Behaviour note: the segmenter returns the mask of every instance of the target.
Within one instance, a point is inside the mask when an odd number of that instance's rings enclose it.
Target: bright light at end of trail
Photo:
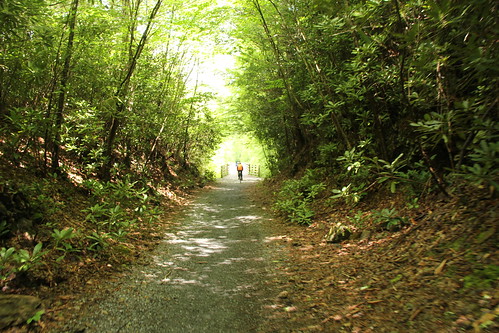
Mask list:
[[[205,61],[201,66],[199,77],[200,83],[208,87],[215,93],[220,96],[227,96],[231,93],[227,87],[226,79],[228,70],[234,67],[235,63],[235,59],[232,55],[222,54],[218,54],[212,58]]]

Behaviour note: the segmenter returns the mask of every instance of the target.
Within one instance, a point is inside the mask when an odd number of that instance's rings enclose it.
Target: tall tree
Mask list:
[[[58,92],[57,107],[55,114],[55,125],[53,130],[54,136],[52,155],[52,169],[55,173],[59,168],[59,158],[61,139],[61,134],[60,134],[63,121],[65,105],[66,103],[66,92],[68,88],[68,84],[70,73],[70,68],[73,51],[73,46],[74,42],[79,0],[73,0],[71,6],[68,16],[68,29],[69,33],[66,47],[64,55],[64,60]]]
[[[409,162],[420,162],[443,185],[442,173],[445,168],[480,181],[489,181],[480,165],[490,172],[493,158],[490,154],[495,139],[493,123],[497,116],[496,90],[497,86],[497,66],[493,65],[497,55],[493,36],[497,35],[496,13],[498,7],[490,0],[428,2],[408,1],[337,2],[326,4],[322,1],[294,1],[252,0],[250,5],[256,9],[252,17],[260,18],[260,29],[239,29],[241,48],[239,82],[239,102],[249,113],[250,125],[277,154],[277,161],[284,170],[290,159],[306,159],[300,164],[334,169],[340,167],[347,153],[360,163],[367,163],[367,158],[393,160],[402,153]],[[267,109],[285,110],[291,105],[288,92],[293,92],[298,123],[293,122],[293,113],[285,113],[285,120],[293,130],[299,129],[309,143],[309,154],[303,156],[295,146],[290,152],[283,152],[277,143],[286,135],[281,125]],[[253,80],[250,75],[261,81],[247,89]],[[252,12],[241,2],[242,13]],[[262,62],[271,53],[275,61]],[[267,43],[261,42],[262,31]],[[418,138],[420,145],[414,143],[414,137]],[[477,163],[475,168],[468,163]],[[485,135],[478,139],[478,133]]]
[[[130,81],[137,65],[137,63],[143,50],[153,24],[154,19],[162,3],[162,0],[157,0],[155,6],[151,11],[147,21],[147,25],[135,50],[132,49],[134,42],[135,19],[132,19],[130,30],[129,48],[131,56],[123,72],[125,73],[115,93],[116,103],[116,112],[111,116],[109,132],[106,139],[105,144],[104,157],[106,161],[102,170],[102,176],[106,179],[110,177],[110,172],[113,162],[113,147],[117,132],[124,113],[129,95]],[[138,11],[139,1],[135,10]],[[132,14],[134,10],[131,10]]]

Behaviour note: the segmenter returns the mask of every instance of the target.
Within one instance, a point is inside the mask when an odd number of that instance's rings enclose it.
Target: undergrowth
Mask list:
[[[67,279],[74,266],[98,265],[100,261],[107,262],[112,257],[132,254],[135,248],[129,244],[139,241],[142,233],[155,228],[163,211],[165,199],[156,188],[146,184],[138,176],[134,179],[132,174],[112,181],[105,181],[89,178],[81,182],[70,181],[69,177],[55,174],[44,177],[31,173],[29,169],[15,168],[16,173],[4,168],[0,174],[0,287],[7,292],[13,292],[18,288],[29,283],[53,285]]]
[[[312,201],[325,189],[325,184],[317,181],[317,173],[312,170],[307,170],[304,176],[299,179],[292,179],[284,181],[281,188],[276,196],[276,202],[274,206],[277,212],[285,216],[290,222],[304,225],[308,225],[311,223],[314,216],[314,212],[311,206]]]

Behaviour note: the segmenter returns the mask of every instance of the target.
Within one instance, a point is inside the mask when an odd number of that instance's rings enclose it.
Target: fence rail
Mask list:
[[[260,177],[260,165],[255,165],[249,164],[248,166],[249,174],[253,176]]]
[[[260,165],[247,164],[243,164],[245,165],[245,171],[246,173],[246,169],[248,174],[256,177],[261,177],[261,170]],[[229,175],[230,169],[230,164],[225,164],[220,166],[220,178],[223,178]],[[235,166],[234,169],[235,171]]]
[[[229,173],[229,164],[224,164],[226,165],[222,165],[220,171],[220,177],[222,178],[228,175]]]

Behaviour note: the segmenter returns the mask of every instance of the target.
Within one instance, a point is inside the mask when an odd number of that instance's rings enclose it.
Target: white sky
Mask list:
[[[234,67],[235,63],[234,57],[232,55],[222,54],[218,54],[209,59],[205,59],[205,62],[200,64],[201,68],[200,69],[199,77],[200,83],[209,87],[209,90],[215,93],[220,96],[227,96],[230,92],[226,85],[226,71]]]

